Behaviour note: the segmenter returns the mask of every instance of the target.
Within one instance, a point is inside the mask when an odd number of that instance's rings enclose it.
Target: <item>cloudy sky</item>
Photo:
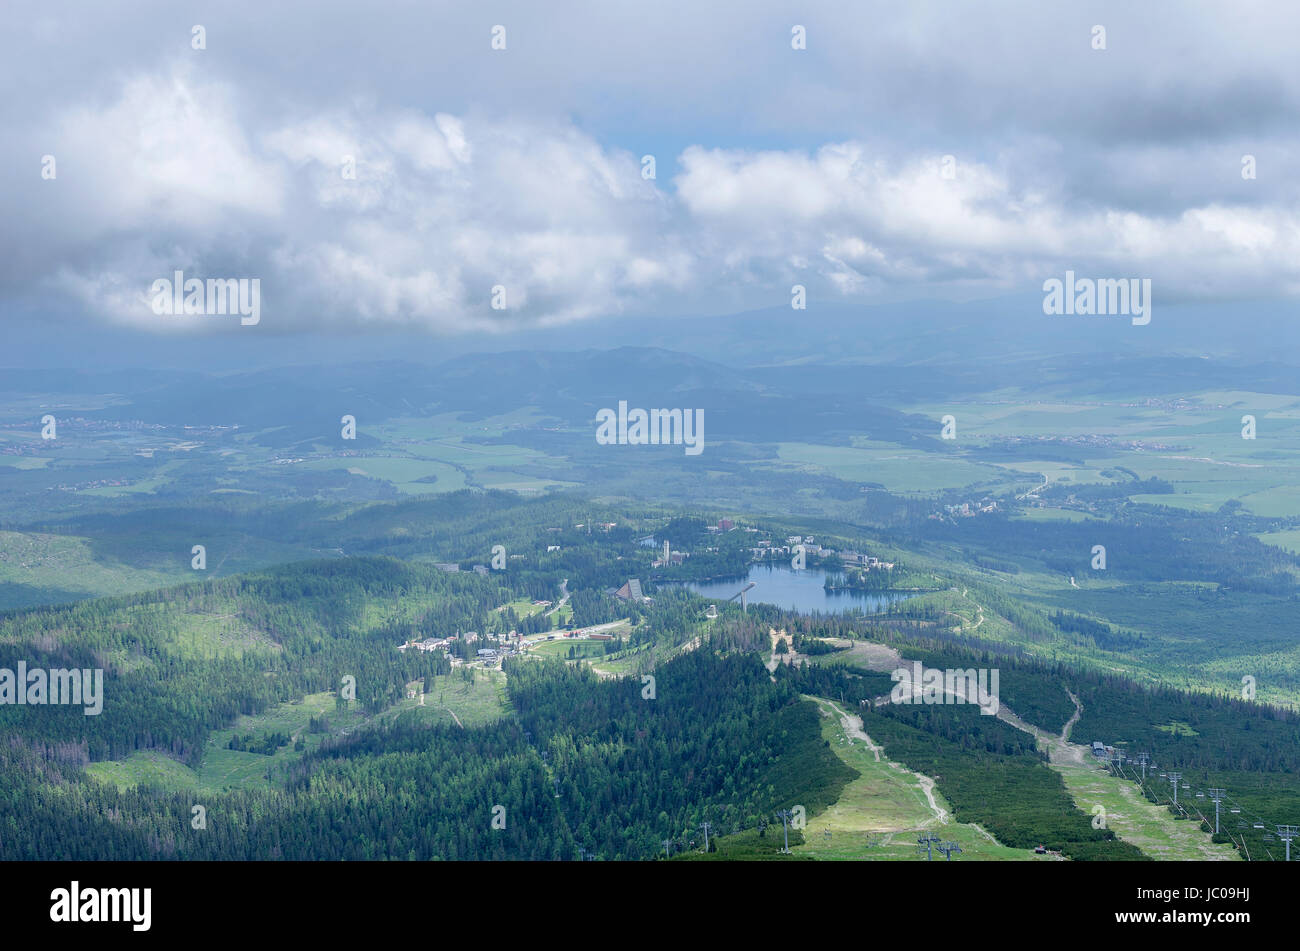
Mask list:
[[[0,307],[7,314],[176,334],[196,325],[149,308],[150,284],[181,269],[187,277],[261,279],[260,333],[349,332],[375,327],[462,335],[630,316],[731,313],[789,302],[791,284],[805,284],[811,303],[986,298],[1035,290],[1067,269],[1098,277],[1150,277],[1158,300],[1290,299],[1300,291],[1300,75],[1294,66],[1300,4],[1159,2],[728,3],[199,3],[55,4],[9,0],[0,47],[3,86]],[[493,286],[505,287],[505,310],[491,307]],[[807,49],[792,49],[794,27],[803,26]],[[492,49],[495,26],[504,26],[505,49]],[[1255,178],[1243,177],[1243,156],[1253,156]],[[194,49],[194,26],[202,26],[205,49]]]

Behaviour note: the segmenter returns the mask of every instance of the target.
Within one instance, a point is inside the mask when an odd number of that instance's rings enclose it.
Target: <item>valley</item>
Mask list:
[[[446,389],[457,372],[406,380],[400,367],[368,377],[354,447],[327,428],[287,425],[304,394],[203,398],[240,416],[177,415],[167,382],[122,396],[73,396],[53,446],[21,423],[29,403],[0,404],[10,470],[26,481],[0,485],[7,520],[0,535],[0,660],[105,666],[111,687],[104,717],[78,724],[56,711],[0,707],[0,729],[25,745],[4,766],[20,770],[33,750],[58,751],[48,778],[77,808],[121,809],[113,797],[142,795],[115,835],[140,835],[140,857],[252,856],[262,846],[236,815],[270,811],[287,830],[328,808],[321,795],[379,794],[380,815],[420,789],[398,749],[459,748],[444,809],[484,809],[484,797],[547,805],[543,827],[504,842],[457,832],[457,854],[558,856],[569,848],[609,858],[786,858],[769,838],[780,809],[804,809],[789,859],[917,860],[917,837],[933,833],[961,848],[950,860],[1266,858],[1300,794],[1290,769],[1300,680],[1295,622],[1300,558],[1284,544],[1300,521],[1291,504],[1300,397],[1227,386],[1175,399],[1141,392],[1098,399],[1065,382],[1056,398],[1021,399],[953,377],[951,397],[870,410],[852,423],[833,398],[790,439],[810,378],[715,368],[704,362],[624,349],[599,372],[638,381],[641,360],[682,375],[680,386],[732,386],[708,396],[710,442],[698,459],[670,446],[598,445],[580,420],[604,398],[559,358],[519,362],[520,407],[486,414]],[[1068,731],[1091,730],[1119,749],[1161,744],[1160,724],[1138,711],[1096,719],[1113,690],[1148,692],[1176,723],[1195,723],[1199,703],[1219,708],[1244,684],[1274,732],[1228,741],[1248,723],[1217,718],[1163,753],[1197,782],[1186,789],[1200,812],[1173,809],[1170,791],[1093,757]],[[959,706],[853,709],[889,694],[891,669],[947,658],[950,666],[1002,668],[1001,734]],[[704,701],[664,693],[676,670],[735,669],[737,710],[756,700],[742,670],[752,661],[783,700],[762,717],[734,722],[718,755],[672,731]],[[184,799],[220,804],[237,824],[219,843],[161,834],[166,810]],[[1206,832],[1203,791],[1218,781],[1261,822]],[[556,690],[579,670],[591,677],[563,689],[611,712],[617,728],[585,723]],[[645,803],[616,828],[589,811],[625,786]],[[663,791],[644,788],[657,755],[689,763]],[[980,744],[1003,764],[995,794],[980,794]],[[1244,440],[1229,424],[1250,407],[1269,437]],[[366,855],[398,855],[382,824],[359,845]],[[778,722],[784,739],[761,765],[739,750],[769,743]],[[498,776],[499,793],[460,787],[461,775]],[[958,419],[956,441],[939,437],[945,412]],[[1247,743],[1234,758],[1200,741]],[[241,392],[227,379],[184,384]],[[452,816],[437,810],[412,822],[446,824]],[[503,758],[481,752],[486,743],[506,743]],[[704,820],[716,850],[701,855]],[[1074,683],[1076,709],[1058,685]]]

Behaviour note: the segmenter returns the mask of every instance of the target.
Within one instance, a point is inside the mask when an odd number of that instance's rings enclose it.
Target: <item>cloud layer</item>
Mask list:
[[[1033,288],[1064,271],[1152,279],[1157,300],[1292,296],[1300,289],[1297,81],[1278,29],[1296,26],[1297,15],[1279,2],[1246,24],[1203,5],[1104,6],[1085,19],[1014,3],[961,12],[925,5],[876,21],[857,13],[806,19],[809,49],[791,50],[789,16],[761,4],[701,15],[685,7],[639,22],[584,6],[565,30],[521,6],[484,18],[450,7],[432,17],[397,4],[359,26],[328,10],[308,23],[268,25],[239,3],[206,25],[207,49],[191,50],[189,24],[162,5],[98,24],[63,23],[33,8],[24,33],[11,34],[1,75],[43,78],[31,99],[9,101],[0,208],[9,223],[0,270],[0,301],[53,315],[76,314],[174,333],[202,324],[152,313],[147,290],[161,276],[260,278],[264,328],[281,331],[412,325],[438,333],[501,331],[629,313],[707,313],[784,304],[798,282],[815,302],[983,295]],[[508,25],[508,49],[489,49],[492,23]],[[1094,23],[1107,23],[1107,50],[1090,47]],[[55,53],[82,82],[41,64]],[[412,84],[421,54],[432,83]],[[41,177],[45,155],[55,157],[56,178]],[[1242,177],[1243,156],[1252,155],[1257,178]],[[645,177],[645,154],[654,155],[658,177]]]

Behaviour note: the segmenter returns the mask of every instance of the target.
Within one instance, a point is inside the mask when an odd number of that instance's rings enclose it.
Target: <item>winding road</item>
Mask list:
[[[928,776],[908,769],[901,764],[890,760],[883,760],[888,766],[915,777],[929,807],[933,813],[933,817],[922,823],[921,829],[936,824],[947,824],[951,814],[936,802],[934,793],[935,780]],[[825,698],[818,698],[819,702],[827,704],[840,718],[841,726],[850,740],[859,739],[872,751],[877,762],[882,762],[883,747],[875,743],[863,729],[864,724],[861,718],[845,711],[834,702]]]

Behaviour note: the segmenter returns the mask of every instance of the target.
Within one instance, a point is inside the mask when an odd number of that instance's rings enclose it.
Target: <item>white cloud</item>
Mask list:
[[[61,184],[80,196],[84,212],[77,225],[108,230],[145,224],[155,227],[211,228],[230,218],[270,218],[280,213],[285,183],[280,167],[253,154],[232,106],[228,87],[196,82],[185,69],[167,75],[141,75],[125,83],[118,98],[106,109],[79,108],[63,113],[52,135],[55,153],[65,171]]]
[[[684,210],[698,228],[712,233],[712,244],[727,247],[723,266],[788,278],[823,274],[841,294],[865,293],[880,286],[871,279],[934,288],[950,283],[1009,289],[1065,269],[1102,269],[1102,273],[1149,276],[1173,284],[1179,297],[1192,287],[1203,293],[1284,292],[1297,274],[1297,211],[1263,210],[1250,205],[1212,204],[1187,208],[1180,215],[1160,216],[1122,208],[1076,208],[1058,194],[1016,189],[1004,174],[975,162],[961,163],[954,179],[943,178],[938,157],[918,157],[895,167],[874,157],[867,144],[847,143],[826,146],[811,154],[687,149],[676,186]]]
[[[561,323],[632,311],[691,312],[781,303],[795,280],[834,296],[872,299],[884,291],[934,294],[1033,287],[1067,268],[1117,276],[1147,276],[1182,295],[1292,293],[1296,283],[1300,228],[1295,207],[1191,197],[1176,209],[1158,211],[1111,201],[1082,203],[1045,169],[1028,177],[1010,171],[1051,151],[1039,140],[989,160],[959,154],[955,179],[943,178],[939,153],[856,140],[828,143],[812,150],[685,147],[675,177],[662,187],[642,179],[638,156],[603,144],[568,121],[379,108],[367,102],[295,112],[289,120],[261,116],[237,86],[203,78],[189,65],[165,73],[137,75],[118,86],[103,109],[76,106],[18,134],[23,141],[53,142],[61,173],[16,211],[26,223],[31,266],[14,267],[0,291],[9,296],[55,286],[89,312],[143,326],[174,330],[178,319],[153,315],[144,301],[150,283],[179,269],[189,276],[262,278],[266,327],[315,329],[374,324],[417,325],[435,332],[508,330],[516,325]],[[507,311],[488,306],[494,285],[506,287]],[[340,174],[348,156],[355,159],[356,179]]]

